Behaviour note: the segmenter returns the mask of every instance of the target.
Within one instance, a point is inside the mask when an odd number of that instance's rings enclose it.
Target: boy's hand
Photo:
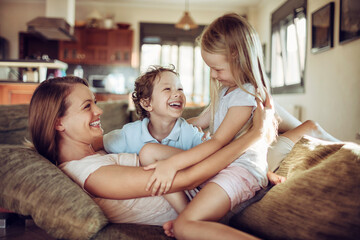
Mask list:
[[[169,190],[172,184],[172,183],[177,171],[172,164],[165,160],[166,161],[158,161],[145,167],[144,166],[144,170],[156,169],[155,170],[153,174],[150,178],[148,183],[146,187],[146,191],[150,190],[152,185],[152,191],[151,195],[155,196],[157,193],[157,195],[161,195],[166,194]]]

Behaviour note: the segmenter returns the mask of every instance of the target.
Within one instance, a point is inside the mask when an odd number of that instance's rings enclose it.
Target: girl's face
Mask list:
[[[66,112],[65,116],[59,118],[56,127],[62,137],[66,139],[70,139],[71,141],[84,143],[89,144],[93,141],[95,137],[101,136],[103,132],[100,122],[100,116],[103,112],[96,104],[94,95],[93,94],[88,87],[82,84],[75,84],[73,87],[72,92],[68,95],[67,100],[70,105]]]
[[[235,88],[237,87],[234,76],[233,75],[230,69],[230,66],[225,55],[221,54],[216,54],[207,52],[203,50],[201,50],[201,54],[204,61],[210,68],[210,77],[214,79],[221,83],[224,86],[226,86],[230,88]]]
[[[186,102],[186,98],[184,94],[182,85],[178,77],[173,72],[165,71],[160,74],[160,77],[157,77],[154,82],[153,91],[150,103],[150,116],[152,117],[156,115],[162,117],[162,119],[170,117],[171,120],[176,119],[180,117],[184,109]]]

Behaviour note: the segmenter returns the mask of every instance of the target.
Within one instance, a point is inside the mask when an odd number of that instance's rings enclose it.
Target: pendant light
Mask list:
[[[188,0],[185,0],[185,10],[184,15],[176,25],[175,23],[175,27],[180,29],[187,30],[194,29],[198,27],[198,25],[194,22],[189,13],[188,8]]]

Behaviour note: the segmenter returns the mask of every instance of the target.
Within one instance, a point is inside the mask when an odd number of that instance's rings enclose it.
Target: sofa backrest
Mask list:
[[[28,129],[28,114],[29,104],[23,104],[21,105],[0,105],[0,144],[22,145],[25,139],[31,140]],[[121,129],[123,125],[131,121],[134,121],[138,119],[134,111],[128,111],[128,105],[129,105],[127,100],[121,100],[117,101],[99,102],[97,104],[103,111],[101,118],[101,124],[105,134],[112,130],[117,129]],[[204,107],[189,107],[184,110],[183,116],[185,119],[199,115],[203,111]]]
[[[23,144],[26,139],[30,140],[30,137],[28,127],[28,118],[29,104],[22,104],[20,105],[0,105],[0,144],[4,144],[19,145]],[[103,114],[101,118],[101,122],[105,133],[106,133],[114,129],[122,128],[122,126],[130,121],[130,114],[128,110],[128,103],[125,99],[120,101],[104,102],[98,102],[98,106],[103,110]]]

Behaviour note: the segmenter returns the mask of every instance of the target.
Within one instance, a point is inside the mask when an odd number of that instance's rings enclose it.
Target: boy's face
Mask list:
[[[156,116],[163,118],[177,118],[181,117],[183,111],[186,103],[186,98],[184,94],[182,85],[178,77],[174,73],[167,71],[160,73],[160,77],[157,77],[154,82],[153,91],[150,104],[151,108],[150,117]]]

